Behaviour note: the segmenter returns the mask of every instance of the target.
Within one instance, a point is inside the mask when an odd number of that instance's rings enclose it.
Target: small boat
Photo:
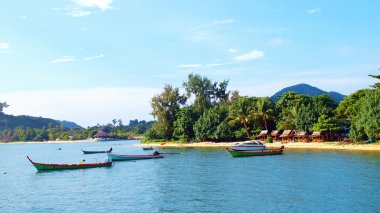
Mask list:
[[[254,156],[271,155],[275,155],[282,154],[284,149],[284,146],[281,146],[281,148],[275,149],[255,150],[257,151],[239,151],[233,150],[230,148],[226,148],[226,149],[231,156],[234,157],[241,157]]]
[[[156,152],[152,153],[154,154],[146,155],[143,154],[139,155],[124,155],[109,153],[107,153],[108,158],[112,159],[112,161],[122,161],[135,160],[150,159],[159,158],[163,158],[163,157],[160,153]]]
[[[145,151],[152,150],[153,150],[153,147],[143,147],[142,149]]]
[[[90,154],[105,153],[112,152],[112,146],[109,150],[105,151],[86,151],[82,149],[81,149],[84,154]]]
[[[108,160],[104,162],[94,163],[88,163],[68,164],[59,164],[43,163],[39,163],[32,161],[27,155],[27,158],[34,166],[38,171],[57,170],[76,169],[94,168],[97,167],[107,167],[112,166],[112,161]]]
[[[235,150],[236,151],[254,151],[263,150],[267,149],[265,145],[260,142],[262,141],[258,140],[250,140],[252,141],[241,142],[235,143],[231,145],[231,149]]]

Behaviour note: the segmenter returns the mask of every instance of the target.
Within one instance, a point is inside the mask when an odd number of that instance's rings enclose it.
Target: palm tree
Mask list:
[[[273,117],[275,105],[274,104],[269,98],[259,98],[256,103],[257,107],[256,109],[255,116],[259,123],[263,123],[266,130],[268,130],[268,123],[270,120],[274,120],[274,115]]]
[[[248,138],[250,138],[250,133],[249,126],[254,116],[254,100],[253,98],[243,97],[239,97],[236,102],[233,103],[230,108],[229,113],[228,122],[231,124],[235,123],[239,123],[243,125],[245,129]]]

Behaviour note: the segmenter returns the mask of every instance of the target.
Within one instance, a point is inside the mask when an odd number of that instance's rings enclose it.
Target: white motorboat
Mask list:
[[[267,149],[265,145],[259,140],[250,140],[252,141],[241,142],[235,143],[231,145],[231,148],[236,151],[254,151],[263,150]]]

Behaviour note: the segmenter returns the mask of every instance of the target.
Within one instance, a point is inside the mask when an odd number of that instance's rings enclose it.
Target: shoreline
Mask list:
[[[94,139],[84,139],[86,140],[82,140],[66,141],[31,141],[25,142],[21,141],[9,142],[0,142],[0,146],[2,144],[51,144],[68,143],[73,143],[90,142],[98,142],[98,140]]]
[[[276,142],[272,143],[263,143],[269,148],[278,148],[285,145],[285,150],[322,150],[357,151],[369,151],[380,152],[380,144],[341,144],[338,142],[334,143],[318,142],[311,143],[313,142],[306,143],[298,142],[280,143],[282,142]],[[183,144],[166,142],[165,144],[161,143],[147,143],[139,144],[139,146],[161,148],[208,148],[223,149],[228,147],[235,142],[222,142],[218,143],[210,142],[188,143],[181,143]]]

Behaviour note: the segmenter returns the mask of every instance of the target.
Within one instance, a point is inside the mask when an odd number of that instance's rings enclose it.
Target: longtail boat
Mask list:
[[[226,149],[231,156],[234,157],[243,157],[254,156],[271,155],[275,155],[282,154],[284,149],[284,146],[281,146],[281,148],[275,149],[269,149],[254,151],[237,151],[230,148],[226,148]]]
[[[88,163],[68,164],[60,164],[42,163],[38,163],[33,161],[27,156],[28,159],[34,166],[38,171],[55,170],[77,169],[82,169],[100,167],[107,167],[112,166],[112,161],[103,162],[95,163]]]
[[[109,158],[113,160],[111,161],[120,161],[137,160],[150,159],[159,158],[163,158],[163,157],[160,153],[156,152],[155,153],[148,155],[142,155],[144,154],[138,155],[124,155],[109,153],[107,153],[108,157]]]
[[[92,154],[103,153],[112,152],[112,146],[109,150],[103,151],[86,151],[82,149],[81,149],[84,154]]]
[[[143,147],[142,149],[145,151],[152,150],[153,150],[153,147]]]

